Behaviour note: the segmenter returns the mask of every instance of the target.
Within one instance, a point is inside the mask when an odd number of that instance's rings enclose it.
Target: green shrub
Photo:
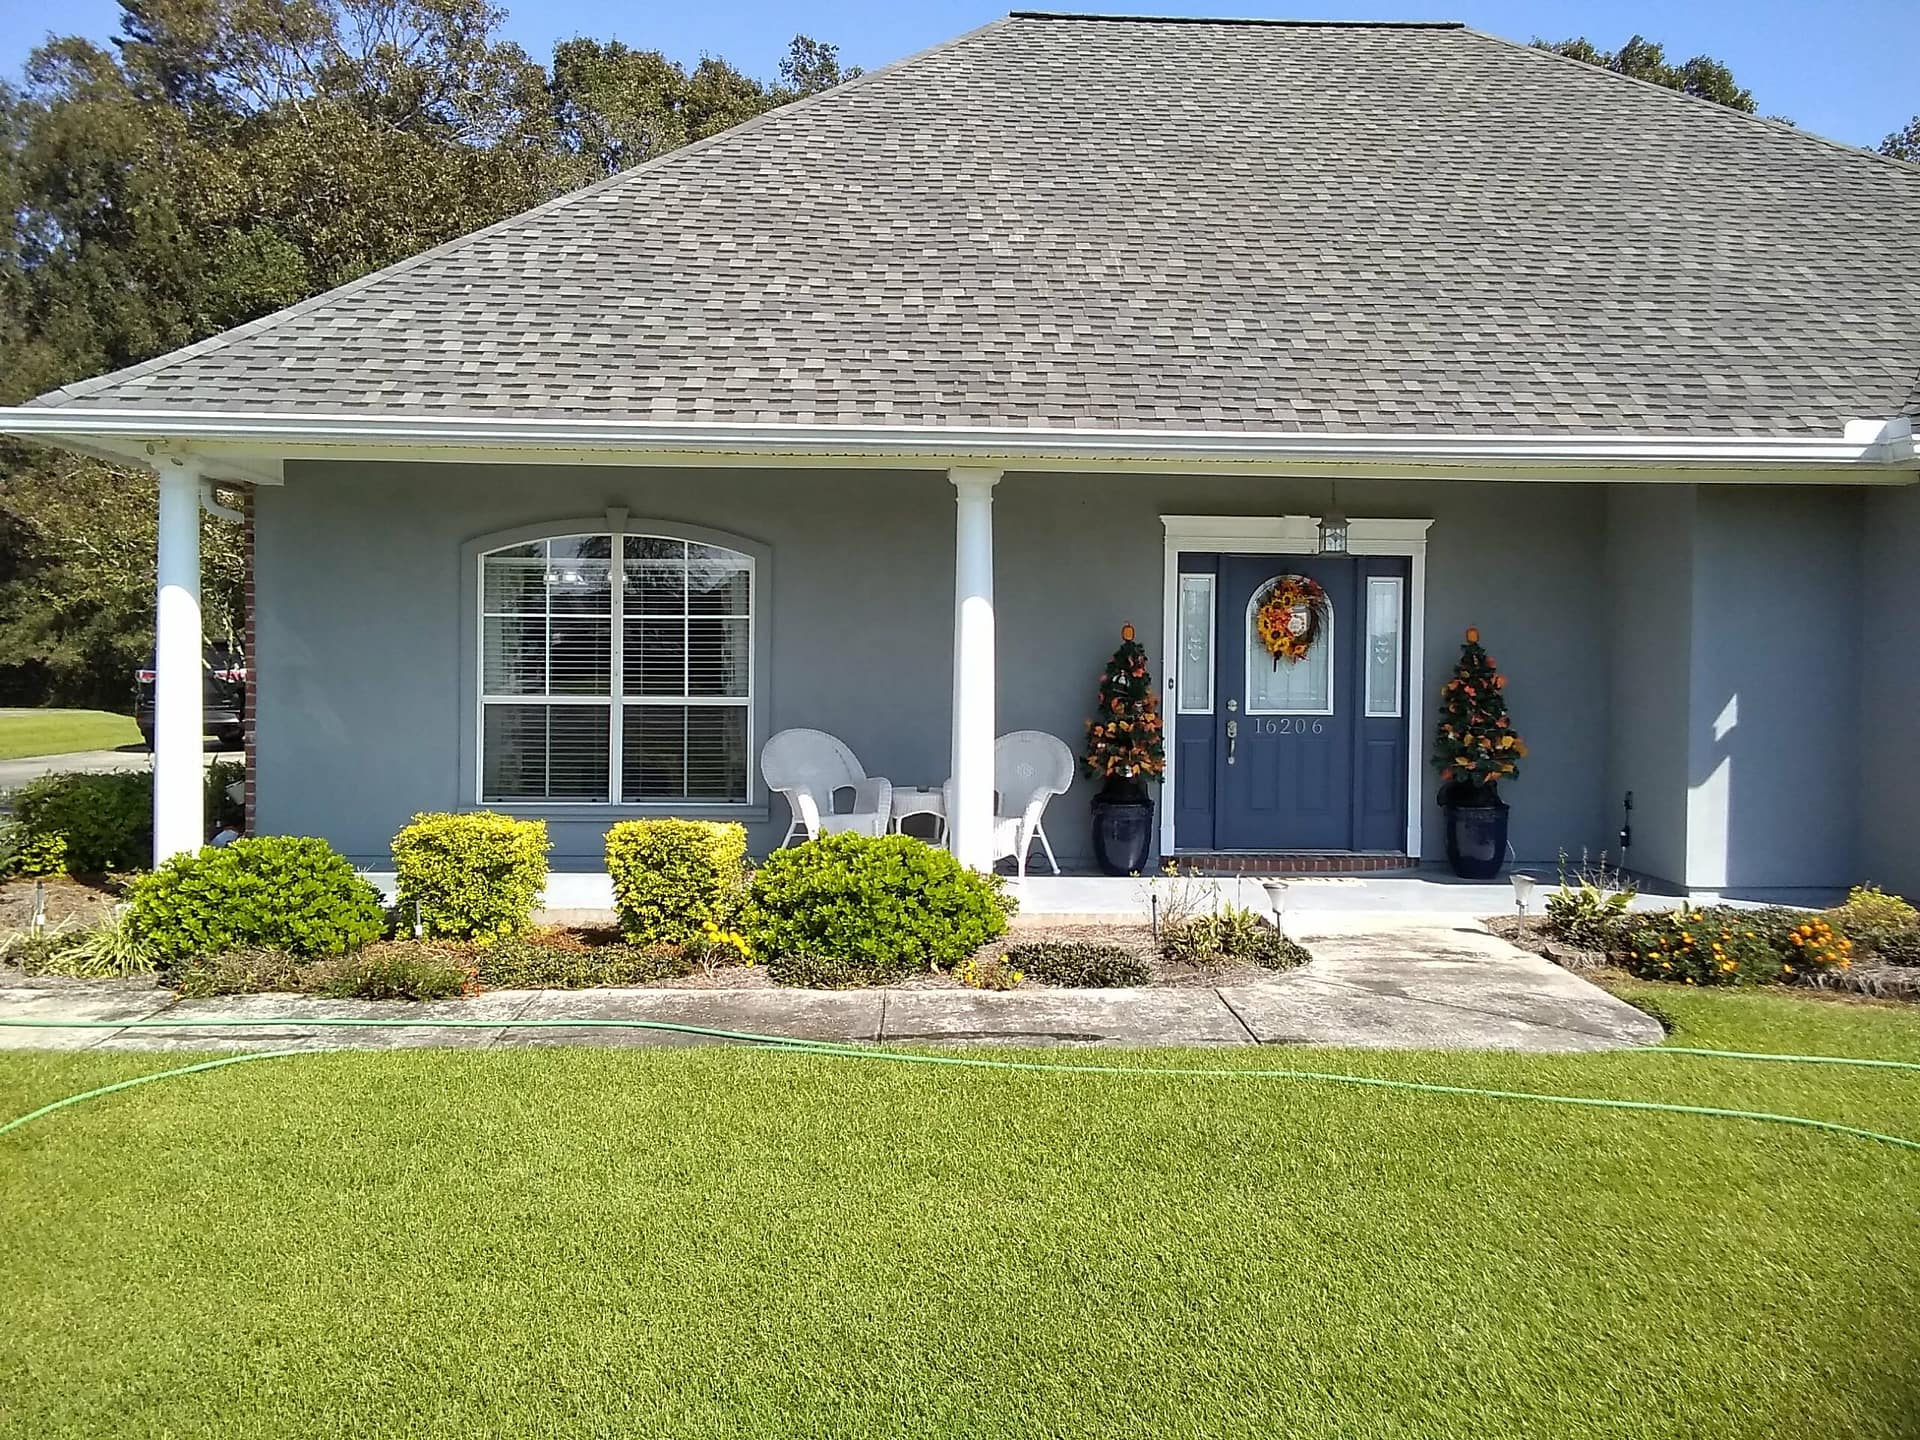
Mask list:
[[[1621,964],[1641,978],[1714,986],[1792,982],[1826,971],[1850,968],[1853,944],[1820,915],[1785,909],[1742,910],[1730,906],[1671,911],[1641,918],[1629,934]]]
[[[24,974],[90,978],[122,978],[150,973],[157,968],[157,957],[132,928],[125,906],[117,906],[104,917],[89,925],[73,915],[40,931],[22,930],[0,933],[0,960],[19,965]]]
[[[245,830],[245,801],[231,799],[227,792],[234,783],[244,781],[246,774],[245,765],[240,761],[216,759],[207,766],[205,780],[205,816],[210,834],[229,828],[237,833]]]
[[[1262,932],[1270,928],[1258,913],[1230,905],[1222,905],[1217,910],[1161,925],[1160,950],[1167,960],[1203,967],[1211,967],[1230,962],[1252,960]]]
[[[1263,926],[1250,942],[1241,957],[1260,967],[1271,970],[1292,969],[1310,962],[1312,956],[1306,948],[1271,926]]]
[[[1637,892],[1630,890],[1606,890],[1589,882],[1575,886],[1563,885],[1546,899],[1545,912],[1552,930],[1560,938],[1580,948],[1605,954],[1619,951],[1623,946],[1629,925],[1629,908]]]
[[[669,819],[623,821],[610,827],[606,837],[606,861],[624,936],[633,943],[685,944],[699,935],[705,922],[728,923],[738,907],[746,869],[746,833],[743,825]]]
[[[25,929],[0,932],[0,962],[18,966],[26,976],[52,972],[46,967],[57,963],[60,950],[79,934],[79,926],[64,922],[36,933]]]
[[[196,956],[170,970],[166,982],[183,998],[203,998],[262,992],[297,992],[309,988],[311,966],[275,950],[242,950]]]
[[[1888,965],[1907,966],[1920,966],[1920,925],[1880,936],[1873,942],[1873,956]]]
[[[111,774],[67,773],[43,776],[19,788],[12,796],[16,836],[14,866],[25,874],[90,873],[131,869],[149,864],[152,848],[153,777],[149,771]]]
[[[858,988],[886,982],[891,976],[878,973],[872,967],[852,958],[829,958],[803,952],[771,956],[767,961],[767,973],[776,983],[786,986],[822,989]]]
[[[228,846],[175,856],[154,873],[136,881],[129,891],[134,927],[160,958],[176,961],[221,951],[254,948],[282,950],[299,957],[342,954],[378,939],[384,933],[384,908],[380,894],[322,839],[292,837],[258,837],[238,840]]]
[[[967,987],[991,991],[1009,991],[1018,987],[1026,978],[1026,974],[1003,957],[989,957],[984,959],[976,956],[962,961],[952,972],[954,979]]]
[[[4,827],[8,835],[0,845],[0,872],[32,875],[83,874],[139,869],[150,864],[152,852],[153,777],[150,771],[104,774],[73,772],[43,776],[19,788],[12,796],[13,819]],[[208,766],[204,792],[204,818],[208,833],[229,826],[238,830],[244,822],[244,807],[225,798],[226,786],[245,775],[244,766],[234,761],[216,761]]]
[[[1010,946],[1006,955],[1009,962],[1030,976],[1050,984],[1086,987],[1121,987],[1141,985],[1148,979],[1147,966],[1135,952],[1118,945],[1063,941],[1029,941]]]
[[[158,956],[132,925],[127,906],[116,906],[106,917],[78,933],[54,952],[40,973],[59,974],[87,978],[125,977],[152,973],[156,968]]]
[[[416,912],[424,936],[488,942],[517,935],[527,927],[547,877],[548,834],[545,823],[485,812],[469,814],[417,814],[395,837],[392,845],[397,877],[397,904],[402,928],[412,925]]]
[[[360,952],[310,966],[310,988],[325,997],[379,1000],[431,1000],[451,998],[467,993],[475,980],[471,954],[462,948],[427,943],[404,941],[370,946]]]
[[[524,938],[500,942],[476,952],[477,981],[483,989],[575,989],[637,986],[692,974],[694,963],[679,947],[619,945],[557,948]]]
[[[809,956],[850,976],[862,973],[881,982],[933,967],[952,968],[985,943],[1005,933],[1010,907],[998,878],[971,872],[946,852],[907,835],[873,837],[835,833],[773,854],[753,876],[741,926],[754,953],[772,963],[776,957]]]

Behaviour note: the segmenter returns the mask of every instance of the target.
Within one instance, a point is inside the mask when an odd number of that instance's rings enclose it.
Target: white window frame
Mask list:
[[[1363,673],[1364,706],[1363,717],[1369,719],[1398,719],[1404,717],[1405,693],[1404,633],[1406,628],[1404,583],[1400,576],[1366,576],[1365,617],[1366,660]],[[1372,653],[1375,636],[1373,621],[1373,596],[1376,587],[1390,589],[1393,596],[1392,612],[1395,618],[1394,683],[1390,706],[1383,708],[1376,705]]]
[[[1184,606],[1180,607],[1175,617],[1177,644],[1172,675],[1175,686],[1176,714],[1212,715],[1214,708],[1215,670],[1218,662],[1216,628],[1217,576],[1208,572],[1184,572],[1179,575],[1176,597],[1183,597],[1189,581],[1204,581],[1206,596],[1206,681],[1204,694],[1196,699],[1189,697],[1179,677],[1185,662]]]
[[[468,804],[497,811],[588,820],[650,815],[751,820],[766,819],[765,791],[758,769],[757,743],[766,729],[769,702],[765,687],[767,634],[761,614],[771,582],[770,548],[743,536],[672,522],[628,518],[626,510],[614,507],[601,516],[560,521],[477,537],[464,544],[467,579],[461,603],[468,641],[462,648],[463,688],[470,703],[461,739]],[[543,541],[609,535],[612,637],[608,696],[488,696],[484,690],[485,558],[502,550]],[[725,549],[743,558],[748,576],[746,697],[629,696],[622,694],[625,627],[624,540],[631,535]],[[542,799],[484,800],[484,712],[489,703],[538,705],[579,704],[604,707],[609,715],[609,786],[604,799]],[[746,796],[744,800],[670,799],[622,800],[625,707],[650,704],[684,708],[690,704],[745,709]]]
[[[1263,599],[1288,571],[1270,577],[1256,587],[1248,601],[1241,643],[1243,648],[1245,711],[1248,715],[1275,716],[1330,716],[1334,714],[1337,655],[1335,640],[1337,619],[1331,595],[1326,600],[1326,621],[1315,648],[1323,651],[1327,668],[1326,701],[1323,707],[1309,709],[1257,708],[1253,699],[1255,692],[1253,669],[1256,657],[1246,637],[1252,636],[1256,613]]]

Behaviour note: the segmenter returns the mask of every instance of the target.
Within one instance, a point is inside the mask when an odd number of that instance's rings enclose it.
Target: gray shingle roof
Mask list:
[[[1172,22],[1019,15],[247,326],[38,403],[151,410],[612,417],[642,420],[1401,432],[1833,434],[1842,418],[1920,414],[1920,170],[1458,27]]]

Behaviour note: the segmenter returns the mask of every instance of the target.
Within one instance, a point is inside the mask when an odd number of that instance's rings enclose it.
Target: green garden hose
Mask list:
[[[873,1061],[1043,1073],[1218,1079],[1294,1079],[1461,1097],[1527,1101],[1592,1108],[1675,1114],[1791,1125],[1920,1151],[1920,1141],[1808,1117],[1663,1102],[1511,1091],[1296,1069],[1237,1069],[1070,1064],[902,1051],[659,1021],[631,1019],[394,1019],[273,1017],[264,1019],[198,1018],[176,1020],[78,1021],[51,1019],[0,1019],[4,1027],[94,1029],[239,1027],[504,1029],[509,1028],[606,1028],[651,1030],[747,1043],[788,1052]],[[2,1136],[58,1109],[149,1082],[252,1061],[315,1053],[307,1049],[242,1053],[124,1080],[54,1101],[0,1126]],[[1761,1061],[1851,1065],[1920,1071],[1920,1064],[1902,1061],[1724,1051],[1692,1047],[1651,1047],[1642,1054],[1680,1054]]]

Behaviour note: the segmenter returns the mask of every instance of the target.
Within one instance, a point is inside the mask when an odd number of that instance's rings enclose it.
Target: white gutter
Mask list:
[[[1904,420],[1851,421],[1833,436],[1549,435],[1344,433],[1209,430],[1201,431],[955,426],[887,426],[773,423],[668,422],[596,418],[183,412],[31,406],[0,409],[0,433],[66,443],[175,449],[184,445],[230,447],[257,454],[394,448],[501,452],[584,451],[684,457],[703,455],[877,458],[932,467],[974,460],[1044,463],[1121,461],[1268,465],[1289,462],[1466,465],[1913,469],[1917,461],[1911,422]]]

